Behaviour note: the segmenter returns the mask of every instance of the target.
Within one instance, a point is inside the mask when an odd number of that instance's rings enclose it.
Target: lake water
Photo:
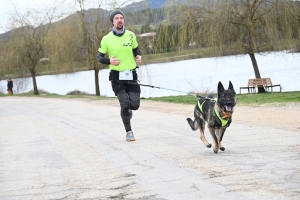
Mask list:
[[[249,55],[240,55],[238,56],[229,56],[214,58],[202,58],[166,63],[146,65],[141,66],[138,70],[139,79],[141,84],[152,85],[162,88],[160,89],[141,86],[141,96],[146,98],[153,97],[181,95],[191,92],[216,92],[218,82],[221,81],[226,89],[228,86],[229,80],[231,80],[237,93],[239,93],[239,86],[246,86],[249,78],[255,78],[254,72]],[[256,54],[256,57],[260,71],[261,77],[270,77],[273,84],[281,84],[283,91],[300,91],[300,53],[293,54],[281,52],[262,55]],[[38,76],[36,79],[38,88],[53,93],[64,95],[71,91],[77,90],[90,93],[95,95],[94,76],[94,71],[83,71],[69,74]],[[102,96],[114,96],[108,79],[109,69],[99,71],[100,92]],[[6,79],[0,82],[0,91],[6,91]],[[32,90],[32,82],[24,92]],[[274,91],[278,91],[280,88],[274,88]],[[245,89],[242,93],[248,92]]]

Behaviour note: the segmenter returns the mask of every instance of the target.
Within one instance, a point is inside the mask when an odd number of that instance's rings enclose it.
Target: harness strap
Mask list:
[[[227,120],[222,118],[217,110],[217,104],[215,103],[214,109],[215,113],[221,122],[222,127],[226,126],[229,120],[228,118]],[[198,106],[200,110],[201,113],[204,114],[202,107],[206,100],[210,100],[216,102],[217,102],[218,99],[216,98],[205,98],[205,100],[200,104],[199,100],[198,102]]]
[[[217,106],[216,104],[214,110],[216,115],[217,115],[221,122],[222,126],[222,127],[226,126],[229,120],[228,118],[227,120],[222,118],[217,110]]]
[[[200,110],[201,113],[204,114],[202,108],[202,106],[205,101],[201,104],[200,103],[198,100],[198,106]]]

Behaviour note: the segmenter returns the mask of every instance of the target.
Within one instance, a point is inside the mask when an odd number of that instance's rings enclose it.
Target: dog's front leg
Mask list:
[[[224,135],[226,128],[222,128],[218,130],[218,138],[219,148],[222,152],[223,151],[225,150],[225,146],[224,148],[221,143],[222,141],[222,139]]]
[[[213,140],[214,144],[213,150],[215,154],[216,153],[217,155],[219,148],[219,146],[218,139],[215,133],[215,129],[210,127],[208,128]]]

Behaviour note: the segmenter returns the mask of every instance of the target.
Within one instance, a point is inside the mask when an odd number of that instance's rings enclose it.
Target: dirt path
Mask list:
[[[300,199],[300,150],[299,121],[296,116],[300,111],[300,104],[292,104],[285,106],[259,106],[253,107],[237,106],[234,115],[234,119],[224,136],[223,143],[225,151],[214,154],[211,148],[206,148],[200,140],[198,131],[192,132],[185,119],[193,116],[193,105],[185,105],[143,101],[140,110],[133,113],[132,125],[137,141],[130,143],[125,142],[125,135],[119,113],[119,106],[117,100],[74,100],[18,97],[6,97],[0,99],[0,199],[164,199]],[[212,141],[210,137],[206,132],[208,141]]]
[[[300,108],[300,103],[289,103],[287,104],[272,104],[252,106],[241,106],[237,105],[234,112],[233,119],[234,122],[243,123],[252,126],[258,125],[272,127],[286,130],[295,131],[300,131],[300,122],[299,118]],[[168,113],[178,114],[186,116],[193,117],[193,110],[194,106],[181,104],[174,104],[159,102],[147,101],[143,101],[142,108],[143,109],[151,110],[156,111],[160,111]]]

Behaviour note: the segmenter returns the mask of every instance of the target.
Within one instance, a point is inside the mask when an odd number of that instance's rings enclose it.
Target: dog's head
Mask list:
[[[235,92],[232,84],[230,80],[229,82],[229,86],[227,90],[225,90],[222,83],[220,81],[218,84],[218,103],[221,108],[224,112],[233,112],[233,109],[236,104],[235,94],[236,94]]]

